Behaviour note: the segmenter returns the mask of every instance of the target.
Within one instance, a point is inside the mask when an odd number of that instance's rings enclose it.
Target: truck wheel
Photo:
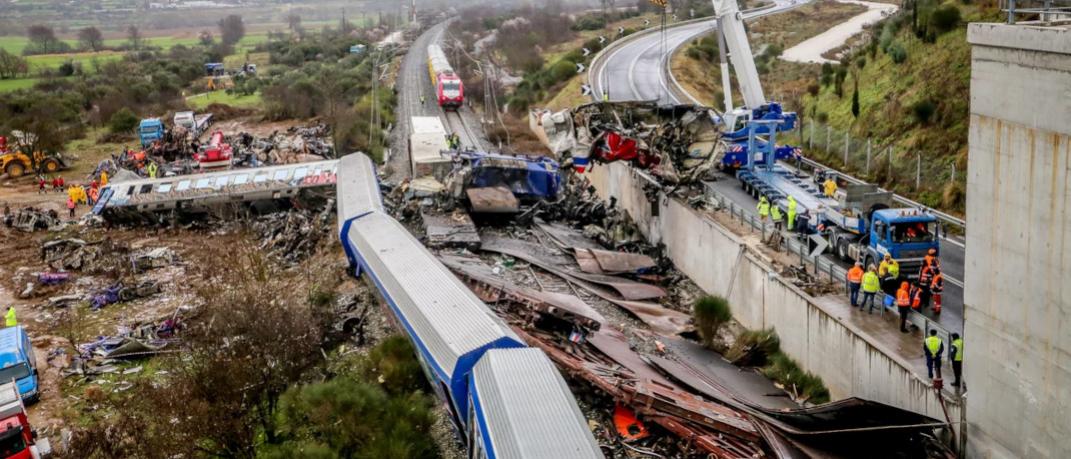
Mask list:
[[[54,173],[60,171],[60,166],[59,162],[54,159],[50,158],[45,160],[43,166],[43,170],[49,173]]]
[[[836,242],[836,252],[838,257],[843,261],[850,261],[849,257],[848,246],[848,241],[844,238],[839,238]]]
[[[20,163],[16,161],[17,162],[12,162],[6,167],[5,172],[12,178],[17,178],[23,175],[25,171],[25,167]]]

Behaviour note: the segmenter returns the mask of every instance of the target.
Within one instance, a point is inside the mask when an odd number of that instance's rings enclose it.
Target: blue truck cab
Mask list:
[[[155,141],[163,139],[165,133],[162,121],[158,118],[147,118],[149,119],[144,119],[139,123],[138,134],[143,148],[147,148]]]
[[[0,328],[0,381],[15,381],[22,399],[27,403],[36,402],[40,397],[37,365],[33,349],[28,335],[22,326]]]
[[[936,217],[917,209],[881,209],[873,212],[871,219],[871,228],[869,242],[869,248],[874,261],[879,262],[887,252],[901,264],[901,271],[911,276],[918,272],[923,263],[923,259],[930,249],[938,250],[936,255],[940,255],[937,221]]]

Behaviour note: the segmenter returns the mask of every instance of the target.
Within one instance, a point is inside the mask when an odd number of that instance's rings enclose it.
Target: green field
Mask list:
[[[36,78],[22,78],[18,79],[10,79],[0,80],[0,92],[5,92],[32,87],[37,80]]]
[[[31,67],[31,73],[44,69],[52,69],[57,68],[65,62],[70,61],[82,64],[85,70],[89,70],[94,60],[101,63],[109,61],[119,60],[125,53],[113,51],[103,51],[99,52],[39,55],[29,56],[26,58]]]
[[[212,92],[194,95],[186,98],[187,105],[196,110],[200,110],[210,105],[215,103],[227,105],[237,108],[253,108],[259,105],[262,100],[259,93],[249,96],[240,96],[227,94],[225,90],[220,90]]]
[[[177,45],[192,46],[199,44],[199,40],[196,34],[187,33],[180,36],[150,36],[143,39],[144,43],[149,46],[167,49]],[[19,35],[0,36],[0,48],[17,55],[21,55],[29,41],[25,36]],[[260,43],[267,41],[267,32],[252,32],[241,39],[236,47],[236,51],[250,50]],[[117,47],[128,43],[127,38],[110,38],[104,40],[104,46],[109,47]],[[73,39],[62,40],[76,49],[79,45],[78,41]],[[213,30],[214,35],[217,32]]]

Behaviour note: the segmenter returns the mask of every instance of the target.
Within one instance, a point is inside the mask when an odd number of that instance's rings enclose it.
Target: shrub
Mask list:
[[[809,85],[808,84],[807,91],[811,96],[817,96],[819,93],[820,89],[820,85],[816,83],[813,83]]]
[[[947,4],[935,9],[931,15],[930,22],[939,34],[947,32],[955,28],[961,22],[961,13],[958,7],[953,4]]]
[[[123,107],[114,113],[109,120],[109,128],[112,133],[125,134],[129,134],[133,132],[140,121],[136,114],[127,107]]]
[[[779,352],[779,338],[772,328],[758,331],[745,331],[738,336],[730,349],[724,356],[734,364],[740,366],[764,366],[772,355]]]
[[[572,26],[573,31],[582,31],[599,30],[606,27],[606,22],[601,14],[591,14],[580,17]]]
[[[906,61],[907,57],[907,52],[900,43],[897,42],[890,45],[887,52],[895,64],[900,64]]]
[[[704,342],[707,347],[711,347],[718,332],[723,325],[731,319],[731,312],[729,303],[725,298],[717,296],[705,296],[698,299],[693,307],[694,317],[697,329]]]
[[[798,397],[811,403],[818,404],[829,402],[829,392],[820,378],[813,374],[802,370],[797,363],[783,353],[779,352],[771,356],[770,363],[761,371],[764,375],[779,382],[788,390],[795,393]]]
[[[911,108],[912,109],[912,113],[918,122],[922,124],[927,124],[930,120],[936,111],[936,105],[931,101],[927,99],[924,99],[913,104]]]

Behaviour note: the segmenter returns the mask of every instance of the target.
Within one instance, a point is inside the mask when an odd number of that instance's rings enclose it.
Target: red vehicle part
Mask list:
[[[27,459],[45,457],[52,451],[47,441],[37,442],[36,433],[31,429],[23,403],[16,385],[13,381],[5,384],[0,384],[0,457],[7,459]]]
[[[462,81],[457,75],[452,72],[443,72],[439,74],[437,79],[438,83],[436,90],[437,101],[440,106],[446,108],[458,108],[464,103],[464,89]]]
[[[656,155],[652,155],[646,150],[640,149],[636,140],[622,135],[614,131],[607,131],[601,138],[595,142],[593,149],[595,158],[602,162],[627,161],[633,161],[642,168],[647,169],[653,168],[659,164],[661,159]]]
[[[224,141],[224,134],[220,131],[215,131],[211,136],[209,144],[200,152],[194,154],[194,159],[200,164],[201,168],[212,168],[230,166],[233,153],[232,147]]]

